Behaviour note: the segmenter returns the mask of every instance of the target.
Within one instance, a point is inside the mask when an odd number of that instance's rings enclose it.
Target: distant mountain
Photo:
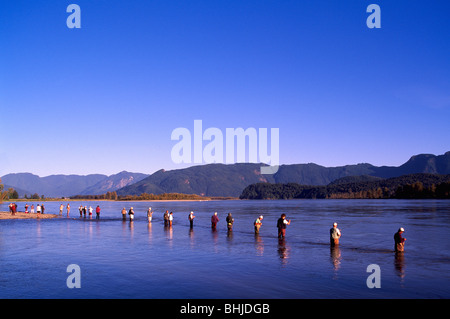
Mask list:
[[[272,183],[297,183],[303,185],[327,185],[336,180],[347,177],[366,176],[358,178],[358,181],[370,181],[383,178],[397,177],[403,175],[419,173],[450,174],[450,151],[438,156],[427,154],[413,156],[404,164],[398,167],[390,167],[386,166],[378,167],[368,164],[360,164],[335,167],[324,167],[313,163],[303,164],[281,165],[277,173],[273,175],[260,175],[260,164],[249,163],[227,164],[210,164],[169,171],[161,170],[136,183],[118,190],[118,195],[139,195],[143,193],[159,194],[164,193],[178,193],[195,194],[207,196],[229,196],[238,197],[244,188],[250,184],[263,182]],[[344,180],[345,184],[352,180]]]
[[[58,197],[74,195],[108,177],[106,175],[96,174],[83,176],[77,175],[53,175],[45,177],[41,177],[28,173],[18,173],[14,174],[9,174],[1,177],[3,183],[15,188],[19,188],[27,191],[29,195],[36,193],[40,195],[44,195],[47,197]]]
[[[23,194],[31,195],[35,193],[49,197],[66,197],[81,194],[88,194],[90,195],[103,194],[109,191],[114,191],[129,184],[140,180],[149,175],[138,173],[134,173],[123,172],[109,176],[98,174],[93,174],[84,176],[80,175],[51,175],[46,177],[42,177],[29,173],[22,173],[10,174],[0,177],[4,184],[19,190],[19,194],[22,198]]]
[[[325,167],[313,163],[301,164],[281,165],[275,175],[261,175],[260,171],[261,163],[213,164],[194,166],[188,168],[168,171],[160,170],[151,175],[136,173],[122,172],[109,176],[97,174],[84,176],[74,175],[53,175],[45,177],[40,177],[29,173],[9,174],[1,177],[4,184],[27,191],[31,194],[36,193],[50,197],[67,197],[75,195],[98,195],[117,190],[118,195],[139,195],[143,193],[161,194],[166,193],[177,193],[194,194],[208,196],[227,196],[238,197],[246,186],[256,183],[295,183],[314,186],[327,185],[334,181],[349,177],[337,183],[360,181],[370,181],[374,178],[388,178],[417,173],[443,174],[450,174],[450,151],[442,155],[422,154],[413,156],[405,163],[399,167],[387,166],[378,167],[367,163],[334,167]]]
[[[195,194],[205,196],[229,196],[238,197],[240,193],[247,185],[258,182],[273,182],[273,176],[269,175],[261,175],[260,170],[261,164],[247,163],[227,164],[210,164],[190,167],[183,169],[167,171],[163,170],[158,171],[137,183],[125,187],[117,191],[117,195],[139,195],[143,193],[151,193],[155,194],[170,193],[174,193]]]
[[[112,175],[85,189],[78,195],[97,195],[104,194],[108,192],[112,192],[129,185],[138,182],[143,179],[149,176],[148,174],[136,173],[132,173],[124,171],[117,174]]]

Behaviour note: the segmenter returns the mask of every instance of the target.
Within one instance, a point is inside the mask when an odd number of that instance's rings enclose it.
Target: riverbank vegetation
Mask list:
[[[450,175],[426,174],[412,174],[388,179],[374,178],[367,176],[346,177],[324,186],[320,186],[302,185],[294,183],[279,184],[263,183],[258,183],[250,185],[243,190],[240,199],[390,199],[394,198],[399,199],[450,199]]]
[[[144,193],[140,195],[132,195],[118,196],[116,192],[111,192],[101,195],[78,195],[70,197],[70,199],[77,200],[111,200],[128,201],[151,200],[211,200],[211,198],[193,194],[170,193],[166,193],[157,195]]]

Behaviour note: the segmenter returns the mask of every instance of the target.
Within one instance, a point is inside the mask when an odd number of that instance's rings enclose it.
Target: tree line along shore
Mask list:
[[[450,175],[424,174],[416,174],[404,175],[399,177],[384,179],[371,176],[361,176],[347,177],[343,178],[324,186],[319,186],[303,185],[295,183],[278,184],[264,183],[258,183],[247,186],[241,194],[240,199],[450,199]]]

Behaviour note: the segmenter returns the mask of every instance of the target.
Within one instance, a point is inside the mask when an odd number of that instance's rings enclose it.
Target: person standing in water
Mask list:
[[[151,207],[149,207],[147,213],[148,224],[149,223],[151,223],[152,219],[152,215],[153,213]]]
[[[188,219],[190,223],[190,228],[193,228],[193,223],[195,216],[194,217],[194,213],[192,210],[188,216]]]
[[[404,252],[404,245],[406,240],[407,239],[402,237],[403,232],[405,231],[404,228],[399,228],[397,232],[394,234],[395,250],[396,253],[400,252]]]
[[[173,221],[173,212],[170,212],[169,217],[168,221],[169,219],[169,227],[172,227]]]
[[[127,212],[125,207],[124,207],[121,212],[122,213],[122,217],[123,221],[126,221],[126,216]]]
[[[169,223],[169,214],[168,210],[166,210],[163,217],[164,219],[164,226],[167,227]]]
[[[335,222],[330,230],[330,245],[333,247],[339,245],[339,239],[341,235],[341,233],[339,229],[337,227],[337,223]]]
[[[234,218],[233,218],[231,213],[228,213],[228,216],[226,217],[227,227],[228,231],[232,231],[234,220]]]
[[[211,218],[211,226],[213,230],[216,230],[217,223],[219,222],[219,219],[216,211],[213,216]]]
[[[258,217],[254,222],[255,234],[259,234],[259,230],[262,225],[263,216],[262,215]]]
[[[97,205],[96,210],[96,219],[100,219],[100,213],[101,209],[100,209],[99,205]]]
[[[287,216],[283,213],[277,222],[278,234],[278,238],[282,239],[282,238],[284,239],[285,237],[287,225],[290,225],[291,220],[287,220],[286,217]]]
[[[130,221],[133,221],[134,217],[134,211],[133,207],[131,207],[128,213],[130,217]]]

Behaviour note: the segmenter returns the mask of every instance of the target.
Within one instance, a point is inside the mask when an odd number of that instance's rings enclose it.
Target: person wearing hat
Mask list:
[[[134,217],[134,211],[133,207],[131,207],[128,213],[130,218],[130,221],[133,221]]]
[[[233,218],[231,213],[228,213],[227,218],[226,216],[227,228],[228,231],[232,231],[234,220],[234,218]]]
[[[168,210],[166,210],[163,217],[164,219],[164,225],[166,228],[169,224],[169,214]]]
[[[394,235],[395,248],[395,252],[404,252],[404,243],[406,240],[407,239],[402,237],[402,233],[405,231],[402,227],[398,229],[398,230]]]
[[[261,214],[254,222],[254,224],[255,234],[259,234],[259,230],[262,224],[263,217]]]
[[[330,230],[330,245],[333,247],[337,245],[339,245],[339,239],[341,235],[341,233],[339,229],[337,227],[337,222],[333,223],[333,227]]]
[[[283,213],[277,222],[278,233],[278,237],[279,239],[283,239],[285,238],[287,225],[290,225],[291,221],[286,219],[286,214]]]
[[[149,222],[150,224],[152,220],[152,216],[153,212],[151,207],[149,207],[147,213],[148,224]]]
[[[213,216],[211,218],[211,226],[213,230],[216,230],[217,223],[219,222],[219,219],[216,211]]]
[[[193,223],[195,216],[194,217],[194,213],[192,210],[188,216],[188,219],[190,223],[190,228],[193,228]]]

